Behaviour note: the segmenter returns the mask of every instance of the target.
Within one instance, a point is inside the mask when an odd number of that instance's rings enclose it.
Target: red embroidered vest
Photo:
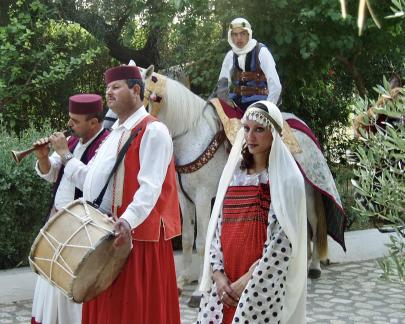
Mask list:
[[[166,177],[164,181],[160,195],[153,209],[144,222],[132,230],[132,236],[134,240],[143,241],[159,241],[161,223],[163,224],[164,232],[164,239],[168,240],[181,234],[181,226],[178,196],[176,185],[176,177],[173,157],[167,169]],[[122,205],[117,209],[118,217],[122,216],[128,205],[132,202],[135,192],[139,189],[139,184],[137,178],[140,168],[140,163],[139,154],[141,141],[147,125],[151,122],[158,121],[152,116],[148,115],[138,124],[131,131],[133,132],[141,128],[138,134],[133,141],[126,154],[124,160],[125,169]]]

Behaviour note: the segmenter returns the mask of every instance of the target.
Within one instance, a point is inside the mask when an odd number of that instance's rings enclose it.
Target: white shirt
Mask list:
[[[74,200],[75,188],[75,183],[68,179],[64,174],[62,177],[55,196],[54,206],[58,210],[65,206]],[[55,152],[49,157],[51,165],[50,169],[48,173],[44,174],[39,170],[38,161],[36,162],[35,169],[39,176],[47,181],[52,183],[56,182],[59,172],[62,165],[61,157]],[[73,152],[74,157],[80,160],[84,152],[87,148],[97,136],[101,133],[102,129],[100,131],[83,145],[81,138],[75,148]]]
[[[148,123],[140,144],[140,169],[137,177],[140,187],[135,193],[133,200],[129,205],[121,217],[128,221],[132,229],[141,224],[148,216],[158,200],[167,171],[168,166],[173,156],[173,144],[167,127],[163,124],[159,122]],[[144,118],[148,115],[143,105],[120,126],[118,120],[113,126],[110,134],[100,147],[93,159],[86,165],[82,163],[77,159],[73,158],[65,165],[65,174],[71,181],[75,182],[78,188],[83,188],[83,198],[88,201],[93,201],[97,198],[105,184],[110,173],[115,163],[120,140],[124,133],[132,129]],[[112,204],[113,184],[113,177],[109,183],[99,210],[107,213],[111,213]]]
[[[277,104],[282,89],[278,74],[277,74],[275,62],[270,52],[266,47],[262,47],[259,52],[259,57],[260,67],[266,77],[267,81],[267,85],[269,92],[267,100],[271,101],[272,103]],[[224,78],[228,78],[228,84],[231,84],[231,74],[233,67],[233,57],[234,53],[231,49],[226,55],[224,59],[219,77],[219,79]],[[239,66],[245,71],[245,63],[243,66]]]

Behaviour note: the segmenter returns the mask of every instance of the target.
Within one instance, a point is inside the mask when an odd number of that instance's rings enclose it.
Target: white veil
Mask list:
[[[268,101],[260,101],[249,106],[245,113],[244,118],[252,113],[252,107],[259,119],[267,116],[271,122],[272,126],[273,143],[270,151],[268,172],[270,185],[271,202],[278,221],[292,244],[292,255],[287,274],[285,303],[282,316],[282,323],[305,323],[306,284],[307,268],[307,224],[304,179],[292,155],[289,151],[276,128],[283,129],[283,120],[280,110],[272,103]],[[219,215],[221,211],[223,200],[235,169],[241,157],[241,150],[244,143],[244,131],[242,127],[238,133],[226,165],[222,174],[208,228],[206,240],[203,275],[200,287],[200,291],[207,291],[211,288],[210,248],[214,235]],[[268,114],[263,110],[260,117],[257,113],[259,104],[267,106]]]

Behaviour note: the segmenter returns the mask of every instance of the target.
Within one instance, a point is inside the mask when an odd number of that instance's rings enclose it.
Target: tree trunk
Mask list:
[[[47,0],[48,5],[52,6],[57,10],[59,17],[67,21],[75,22],[107,46],[112,57],[126,65],[131,59],[135,61],[138,66],[147,67],[153,63],[159,69],[159,48],[158,44],[160,39],[161,32],[160,31],[161,27],[151,27],[148,33],[145,45],[142,49],[134,49],[123,45],[120,39],[121,34],[123,29],[132,17],[129,12],[123,12],[115,24],[108,24],[103,17],[96,12],[82,8],[78,9],[75,5],[75,0],[64,0],[57,4]],[[160,1],[154,0],[149,0],[153,4],[157,3]]]
[[[360,96],[364,98],[366,96],[367,92],[363,78],[356,66],[356,62],[360,52],[358,51],[351,60],[341,55],[337,55],[336,57],[346,68],[352,77],[355,83],[355,84]]]
[[[8,0],[0,0],[0,26],[2,27],[8,25],[9,22],[8,11],[10,5],[10,1]]]

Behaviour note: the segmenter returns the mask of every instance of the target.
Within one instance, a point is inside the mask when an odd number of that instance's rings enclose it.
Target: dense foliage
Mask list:
[[[11,150],[19,150],[27,148],[37,139],[50,132],[49,126],[40,131],[30,128],[21,134],[20,140],[15,133],[7,132],[0,120],[0,216],[0,269],[15,267],[22,264],[27,265],[28,263],[27,257],[32,243],[39,230],[43,224],[50,204],[50,185],[36,175],[34,168],[34,160],[33,156],[27,157],[17,166],[12,157]]]
[[[348,144],[347,128],[350,111],[348,107],[355,91],[363,97],[367,94],[373,97],[372,87],[381,80],[384,75],[388,77],[392,72],[403,73],[403,67],[405,39],[403,22],[396,20],[384,20],[380,30],[375,26],[371,19],[367,20],[365,31],[359,37],[356,23],[358,4],[354,2],[348,3],[347,18],[342,19],[339,1],[314,1],[287,0],[259,2],[255,1],[207,1],[205,5],[201,5],[202,1],[178,0],[180,14],[172,26],[173,30],[168,44],[169,58],[175,58],[170,64],[190,63],[187,67],[191,77],[192,90],[206,98],[214,88],[224,55],[229,48],[226,38],[228,23],[237,16],[246,17],[252,24],[254,37],[268,46],[276,61],[283,88],[283,110],[293,112],[306,121],[318,137],[328,156],[329,161],[340,161]],[[391,13],[390,3],[372,1],[375,13],[382,20],[384,16]]]
[[[309,124],[330,156],[329,160],[338,160],[343,154],[346,143],[337,140],[348,122],[348,106],[354,89],[362,96],[371,92],[372,86],[393,72],[401,73],[405,40],[402,22],[397,20],[384,20],[381,31],[374,25],[371,19],[367,20],[363,35],[359,37],[356,23],[357,3],[348,3],[346,20],[342,19],[339,1],[292,0],[263,1],[175,0],[119,1],[93,0],[84,2],[73,0],[20,0],[8,7],[8,22],[2,29],[2,51],[0,87],[16,87],[0,94],[0,105],[5,121],[18,131],[28,126],[28,117],[49,116],[55,122],[61,119],[61,111],[69,94],[83,91],[102,92],[102,71],[110,64],[112,56],[126,64],[131,57],[141,66],[152,63],[159,69],[175,65],[185,65],[190,78],[193,91],[205,98],[214,90],[223,57],[229,48],[226,38],[228,23],[237,16],[245,16],[252,24],[254,37],[269,46],[276,61],[283,87],[283,110],[295,113]],[[391,13],[390,2],[370,1],[377,16],[381,18]],[[19,113],[23,109],[29,113],[23,116]],[[17,91],[24,88],[24,94],[18,95]]]
[[[391,90],[387,83],[384,87],[377,87],[381,99],[377,102],[359,99],[355,107],[356,113],[362,115],[362,126],[359,130],[361,143],[357,145],[356,154],[358,160],[354,173],[356,177],[353,181],[357,194],[357,205],[355,209],[362,218],[371,219],[377,224],[381,222],[391,224],[398,229],[397,235],[391,236],[390,257],[380,263],[388,276],[394,272],[401,281],[405,282],[405,164],[405,88],[398,88]],[[370,107],[368,114],[364,112]]]
[[[92,36],[87,33],[77,25],[67,22],[50,19],[52,13],[40,0],[19,0],[9,10],[9,23],[5,26],[0,28],[0,115],[6,128],[19,133],[33,123],[38,127],[47,119],[51,121],[55,128],[60,128],[64,124],[67,108],[68,97],[74,93],[87,92],[102,92],[102,72],[105,66],[109,65],[110,59],[106,55],[102,45],[98,45]]]

